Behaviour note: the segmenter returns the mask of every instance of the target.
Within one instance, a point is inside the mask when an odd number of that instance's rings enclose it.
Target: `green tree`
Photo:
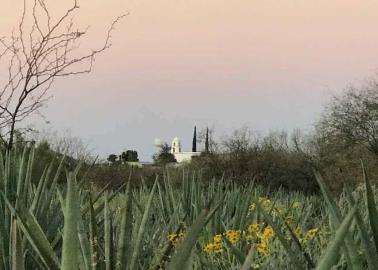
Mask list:
[[[173,154],[170,152],[171,148],[167,143],[164,143],[161,147],[160,151],[153,156],[153,159],[155,163],[160,165],[164,165],[168,163],[177,162]]]
[[[110,154],[107,159],[107,160],[113,164],[117,161],[118,158],[117,155],[113,154]]]
[[[133,150],[128,150],[126,151],[121,154],[121,158],[123,162],[138,162],[139,160],[137,151]]]
[[[193,140],[192,145],[192,152],[197,152],[197,139],[196,130],[196,126],[194,126]]]
[[[205,152],[208,153],[209,153],[209,130],[207,126],[206,130],[205,141]]]

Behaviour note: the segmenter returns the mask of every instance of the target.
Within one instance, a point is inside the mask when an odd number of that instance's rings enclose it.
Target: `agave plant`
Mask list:
[[[151,214],[152,205],[157,202],[156,195],[159,191],[158,202],[164,208],[154,207],[161,210],[175,208],[175,204],[172,187],[166,178],[162,188],[157,179],[152,188],[146,193],[131,189],[130,180],[126,186],[126,190],[122,191],[122,187],[114,192],[108,192],[105,188],[97,193],[83,188],[82,182],[77,179],[80,166],[71,172],[65,172],[67,176],[67,184],[59,185],[57,180],[63,171],[63,158],[57,170],[52,172],[53,162],[46,167],[38,181],[31,179],[34,160],[34,146],[24,148],[22,155],[16,152],[8,153],[4,158],[0,156],[0,190],[1,194],[0,205],[0,269],[107,269],[137,269],[148,265],[152,269],[158,268],[166,264],[173,250],[172,245],[163,235],[168,232],[160,226],[164,224],[174,227],[176,221],[182,221],[182,209],[177,209],[168,214],[156,215]],[[215,211],[209,209],[197,215],[189,213],[195,221],[193,227],[189,230],[187,239],[172,260],[171,269],[186,263],[187,255],[195,244],[199,234]],[[145,253],[146,244],[153,244],[153,248],[164,245],[169,247],[162,254],[159,249],[148,249],[149,254]],[[186,204],[191,205],[194,197],[185,195]],[[118,200],[116,207],[110,207],[114,197]],[[155,244],[147,238],[153,236]],[[189,185],[187,192],[193,192]],[[168,192],[171,197],[165,199]]]
[[[159,269],[240,269],[244,270],[256,268],[329,269],[336,267],[344,269],[378,269],[378,213],[375,200],[375,191],[363,169],[365,188],[362,198],[346,184],[342,202],[337,200],[328,189],[319,172],[315,172],[323,197],[306,197],[302,194],[279,191],[269,200],[261,197],[272,195],[265,189],[252,184],[241,187],[229,181],[203,181],[200,174],[183,172],[180,187],[174,187],[171,175],[167,172],[161,180],[157,178],[152,186],[146,186],[142,180],[139,186],[132,187],[130,178],[118,190],[92,188],[85,184],[85,173],[79,178],[80,164],[72,171],[66,171],[63,158],[52,160],[37,179],[33,179],[33,165],[36,158],[32,144],[21,151],[15,150],[0,157],[0,270],[17,269],[78,269],[82,270]],[[314,241],[304,242],[296,231],[296,227],[308,224],[331,230],[316,237]],[[274,255],[269,257],[262,249],[263,232],[266,227],[273,236],[269,248]],[[261,226],[257,240],[248,240],[246,227],[252,223]],[[219,242],[216,253],[209,253],[204,246],[214,239]],[[64,173],[66,177],[66,183],[57,182]],[[234,239],[229,237],[228,230],[238,236]],[[183,235],[178,242],[177,235]],[[295,221],[289,222],[288,217]]]

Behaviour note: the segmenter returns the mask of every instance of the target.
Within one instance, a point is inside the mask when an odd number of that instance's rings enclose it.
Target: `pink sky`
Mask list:
[[[327,101],[331,93],[339,92],[349,83],[357,82],[376,73],[378,63],[378,35],[376,29],[378,22],[378,1],[334,1],[330,0],[304,1],[200,0],[135,0],[131,1],[115,0],[81,0],[76,19],[80,26],[91,25],[89,43],[82,46],[89,48],[101,42],[104,31],[114,17],[127,11],[131,14],[118,25],[113,35],[113,47],[98,58],[93,73],[57,82],[53,90],[54,97],[43,112],[51,123],[47,128],[56,130],[71,129],[72,133],[83,138],[94,148],[94,152],[104,155],[130,148],[138,149],[143,159],[149,159],[153,152],[152,141],[156,136],[168,140],[175,136],[182,137],[184,148],[190,149],[192,127],[195,123],[201,128],[207,125],[213,126],[219,135],[245,124],[259,131],[285,128],[289,130],[297,127],[308,130],[319,116],[323,103]],[[15,27],[20,10],[21,0],[2,0],[0,22],[0,36],[7,34]],[[55,14],[62,12],[63,5],[51,0],[47,2]]]

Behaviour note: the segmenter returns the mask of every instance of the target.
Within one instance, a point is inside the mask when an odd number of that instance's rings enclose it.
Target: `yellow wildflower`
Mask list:
[[[171,242],[173,242],[178,238],[178,234],[174,233],[170,233],[168,236],[168,240]]]
[[[263,236],[266,239],[268,239],[274,236],[274,231],[272,227],[270,226],[268,226],[264,229]]]
[[[301,205],[300,206],[300,202],[296,201],[292,204],[292,208],[295,209],[299,209]]]
[[[267,242],[263,241],[261,242],[258,244],[257,244],[256,248],[257,246],[257,251],[264,256],[268,256],[269,254],[269,248]]]
[[[207,252],[212,252],[219,253],[223,252],[222,244],[220,243],[209,243],[205,246],[204,251]]]
[[[214,250],[214,248],[215,244],[213,243],[209,243],[205,246],[204,251],[208,252]]]
[[[247,234],[245,238],[247,241],[252,241],[254,238],[255,237],[251,234]]]
[[[178,233],[169,233],[167,237],[170,242],[174,245],[178,243],[181,240],[185,238],[186,234],[186,232],[179,232],[181,233],[176,234]]]
[[[303,232],[301,227],[297,227],[294,231],[294,233],[298,239],[301,239],[303,235]]]
[[[218,234],[214,236],[214,241],[215,243],[219,243],[222,242],[222,235],[220,234]]]
[[[216,248],[214,250],[215,253],[220,253],[224,251],[224,250],[221,245],[216,245]]]
[[[317,234],[319,229],[315,228],[313,229],[308,230],[305,236],[305,237],[307,240],[311,240],[314,239]]]
[[[248,227],[248,231],[251,233],[258,233],[256,232],[260,231],[260,224],[256,223],[252,223],[254,224],[250,224]]]
[[[259,200],[259,202],[262,206],[265,209],[269,209],[271,206],[271,201],[267,198],[263,197],[259,197],[258,202]]]
[[[225,234],[227,238],[232,244],[236,244],[239,241],[241,232],[240,230],[227,230]]]

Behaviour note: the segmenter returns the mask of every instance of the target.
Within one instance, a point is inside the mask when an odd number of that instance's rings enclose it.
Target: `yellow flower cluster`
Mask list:
[[[268,256],[270,251],[269,248],[268,243],[264,241],[263,241],[259,243],[258,243],[256,247],[258,252],[262,255],[264,256]]]
[[[212,252],[219,253],[223,252],[223,238],[222,234],[218,234],[214,236],[213,242],[209,243],[205,246],[204,251],[208,252]]]
[[[273,228],[263,222],[258,223],[253,223],[249,224],[246,231],[234,230],[228,230],[224,233],[215,235],[213,241],[205,245],[204,250],[208,252],[220,253],[224,251],[224,239],[228,239],[233,245],[235,245],[242,240],[247,242],[251,245],[255,246],[257,251],[261,257],[266,257],[270,255],[272,246],[272,240],[275,235]],[[305,243],[314,239],[319,234],[319,229],[315,228],[308,230],[303,230],[296,221],[297,219],[297,214],[295,210],[300,209],[302,205],[299,201],[294,201],[289,208],[279,203],[272,203],[270,199],[266,197],[258,197],[258,204],[266,211],[273,215],[280,215],[288,224],[294,228],[293,232],[300,241],[301,243]],[[283,228],[282,231],[286,236],[288,240],[292,240],[292,237],[287,230]],[[256,203],[252,203],[249,207],[250,212],[256,209]]]
[[[272,205],[271,201],[269,201],[271,200],[265,197],[259,197],[258,200],[259,204],[266,210],[268,210]],[[254,203],[252,203],[249,208],[252,212],[253,211],[256,209],[256,204]]]
[[[227,230],[225,234],[228,240],[234,245],[238,242],[240,238],[241,232],[240,230]]]
[[[248,232],[246,236],[246,239],[251,241],[252,240],[257,238],[262,239],[269,239],[273,237],[274,236],[274,232],[272,227],[270,225],[264,228],[264,229],[261,233],[261,230],[264,226],[265,223],[253,223],[248,226]]]
[[[300,227],[296,227],[293,232],[298,239],[301,243],[305,243],[305,242],[313,240],[318,234],[319,230],[318,228],[315,228],[305,231]],[[286,237],[289,241],[291,238],[291,237],[288,233]]]
[[[205,245],[204,251],[208,252],[212,252],[219,253],[223,252],[223,240],[225,236],[233,245],[236,245],[239,241],[241,237],[241,231],[239,230],[228,230],[222,235],[223,234],[218,234],[214,236],[213,241]]]
[[[259,223],[253,223],[248,226],[248,232],[247,230],[246,240],[251,241],[256,238],[257,238],[257,236],[260,232],[260,227],[261,227]],[[262,223],[261,225],[263,225]]]
[[[268,256],[270,252],[269,247],[269,242],[271,238],[275,236],[273,228],[269,225],[270,226],[265,227],[263,231],[262,232],[258,231],[256,234],[256,235],[258,239],[258,243],[256,247],[258,252],[262,255],[264,256]]]
[[[265,256],[269,256],[269,240],[275,235],[272,227],[267,225],[264,229],[264,223],[254,223],[249,225],[246,233],[242,233],[245,235],[245,239],[250,242],[254,240],[257,242],[256,247],[259,253]],[[204,251],[211,252],[220,253],[224,251],[223,246],[223,240],[225,236],[234,246],[241,240],[242,232],[239,230],[228,230],[223,234],[218,234],[214,236],[213,241],[209,243],[204,247]]]
[[[299,239],[302,239],[303,237],[303,231],[301,227],[296,227],[298,228],[295,228],[294,232],[295,236]]]
[[[273,205],[273,204],[269,198],[263,197],[259,197],[258,200],[259,203],[265,211],[269,211],[272,210],[272,213],[275,214],[280,214],[280,215],[284,214],[287,210],[287,208],[281,205],[281,206],[277,204],[274,205],[274,209],[272,209]],[[291,209],[298,209],[301,207],[301,203],[298,201],[296,201],[292,203]],[[256,204],[254,203],[252,203],[249,208],[250,211],[254,211],[256,208]]]
[[[175,245],[176,244],[180,241],[184,239],[186,235],[186,232],[182,232],[178,233],[169,233],[167,237],[169,241]]]
[[[308,240],[312,240],[317,236],[319,229],[317,228],[312,229],[308,230],[305,236],[305,239]]]
[[[207,252],[212,252],[212,251],[216,253],[220,253],[223,252],[223,248],[222,243],[209,243],[205,246],[204,250]]]

